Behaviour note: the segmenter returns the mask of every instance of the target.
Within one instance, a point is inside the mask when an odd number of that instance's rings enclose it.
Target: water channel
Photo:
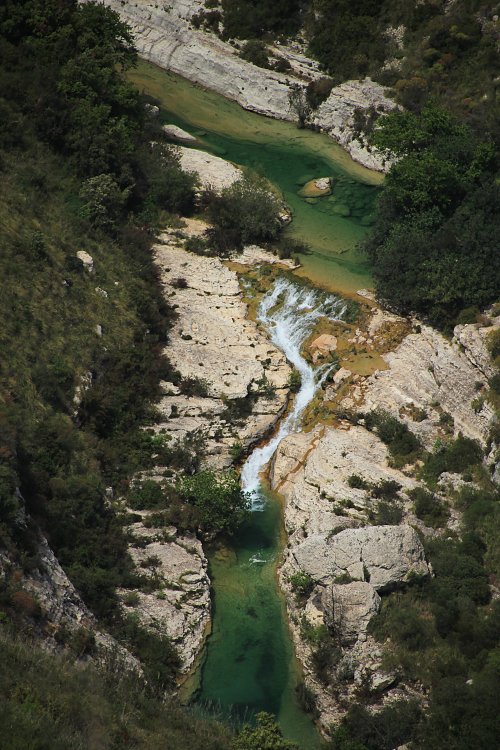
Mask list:
[[[257,316],[272,340],[301,374],[302,382],[288,415],[283,419],[274,438],[251,453],[242,470],[242,488],[249,493],[253,512],[230,546],[217,547],[208,553],[213,591],[213,627],[197,679],[196,701],[233,721],[251,721],[256,712],[264,710],[276,715],[285,736],[297,742],[302,750],[317,750],[321,741],[311,718],[300,708],[297,691],[301,678],[287,625],[285,604],[277,583],[277,568],[285,539],[280,502],[268,489],[262,474],[282,438],[300,428],[302,413],[329,369],[312,367],[300,356],[301,345],[321,316],[339,320],[344,313],[342,299],[322,289],[347,295],[372,284],[366,262],[355,248],[370,221],[380,176],[359,166],[327,136],[296,129],[293,124],[268,119],[243,111],[238,105],[142,61],[131,76],[138,87],[161,102],[161,121],[176,124],[197,136],[199,147],[260,172],[280,189],[295,218],[288,232],[308,243],[313,252],[303,256],[300,274],[307,277],[317,289],[281,276],[261,300]],[[333,176],[333,196],[310,204],[297,194],[307,178]]]

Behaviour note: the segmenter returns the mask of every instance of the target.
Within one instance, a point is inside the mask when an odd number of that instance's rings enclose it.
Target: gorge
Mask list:
[[[494,7],[437,0],[404,8],[393,0],[353,5],[343,0],[263,0],[257,9],[251,0],[104,1],[8,0],[0,10],[0,170],[5,188],[0,197],[1,334],[0,401],[0,745],[8,750],[94,750],[440,750],[489,750],[498,744],[500,582],[500,284],[496,227],[500,227],[497,136],[489,77],[477,74],[477,93],[466,71],[471,48],[491,72],[499,20]],[[261,40],[241,36],[260,23]]]

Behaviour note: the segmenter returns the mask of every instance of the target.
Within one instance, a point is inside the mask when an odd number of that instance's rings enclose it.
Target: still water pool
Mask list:
[[[382,176],[354,162],[346,152],[325,135],[306,130],[298,130],[294,124],[268,118],[243,110],[235,103],[141,60],[137,69],[128,74],[139,89],[157,98],[162,105],[161,120],[178,125],[197,137],[199,147],[262,174],[278,187],[292,210],[294,219],[288,231],[290,235],[308,244],[312,252],[301,257],[302,269],[299,273],[322,287],[349,294],[360,288],[372,286],[367,260],[356,248],[373,216],[374,204]],[[310,179],[324,176],[333,177],[333,193],[312,204],[298,195],[301,186]]]

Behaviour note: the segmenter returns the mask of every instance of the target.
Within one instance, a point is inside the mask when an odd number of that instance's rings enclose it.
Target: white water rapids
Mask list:
[[[282,439],[291,433],[299,430],[301,425],[300,418],[304,410],[313,398],[317,389],[323,382],[334,365],[328,364],[314,369],[301,355],[301,347],[317,320],[324,317],[334,320],[340,320],[345,312],[345,303],[333,295],[323,292],[312,290],[281,277],[261,301],[258,312],[258,319],[266,328],[272,341],[284,354],[301,375],[301,386],[295,398],[293,408],[282,422],[276,435],[266,444],[255,449],[244,464],[241,475],[242,490],[250,495],[251,510],[257,511],[263,508],[264,499],[260,490],[261,483],[260,474],[272,457]]]

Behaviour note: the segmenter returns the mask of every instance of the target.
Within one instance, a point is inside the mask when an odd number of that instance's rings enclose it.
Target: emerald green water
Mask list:
[[[328,136],[307,130],[298,130],[294,124],[266,118],[243,110],[236,104],[212,92],[199,88],[181,78],[142,61],[130,75],[137,87],[161,101],[161,121],[175,124],[199,137],[199,147],[250,168],[265,176],[280,189],[293,213],[293,221],[288,231],[290,235],[307,243],[313,252],[301,257],[302,268],[299,274],[306,276],[317,285],[348,294],[360,288],[371,286],[371,277],[366,260],[355,248],[362,238],[374,209],[374,201],[382,176],[357,164]],[[333,194],[311,204],[297,194],[305,180],[330,175],[334,181]]]
[[[319,747],[319,737],[311,719],[300,709],[295,688],[299,681],[299,674],[294,661],[293,649],[287,627],[284,601],[277,589],[276,570],[281,548],[280,529],[280,504],[269,494],[264,510],[252,513],[250,520],[240,531],[231,548],[218,548],[209,554],[210,568],[214,597],[213,632],[209,639],[205,661],[202,669],[200,689],[195,699],[225,718],[237,723],[244,721],[250,722],[258,711],[267,711],[276,715],[286,737],[299,743],[301,748],[314,750]]]
[[[364,235],[381,177],[357,164],[327,136],[296,128],[293,124],[265,118],[242,110],[238,105],[145,62],[129,75],[137,86],[160,101],[162,122],[173,123],[197,136],[199,147],[257,171],[278,186],[293,213],[293,221],[287,232],[310,245],[312,252],[301,257],[302,267],[299,274],[307,277],[315,284],[347,295],[372,284],[366,261],[356,250],[356,245]],[[252,513],[249,522],[241,529],[230,548],[220,548],[208,551],[214,603],[213,631],[208,639],[205,657],[197,676],[198,688],[193,699],[233,721],[251,721],[256,712],[266,710],[276,715],[286,737],[295,741],[304,750],[316,750],[321,743],[311,718],[300,709],[296,692],[300,677],[288,628],[284,602],[277,585],[276,572],[282,548],[281,509],[277,499],[267,493],[264,510]],[[334,181],[333,195],[310,204],[298,195],[299,187],[309,179],[330,175]]]

